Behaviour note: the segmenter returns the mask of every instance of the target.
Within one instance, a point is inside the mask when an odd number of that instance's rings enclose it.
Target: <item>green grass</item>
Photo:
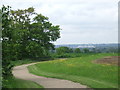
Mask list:
[[[31,74],[32,73],[40,76],[44,76],[48,77],[64,79],[69,80],[83,84],[87,85],[88,87],[95,88],[117,88],[118,86],[118,66],[111,65],[107,64],[109,65],[97,64],[91,62],[94,60],[98,60],[96,59],[102,58],[106,56],[117,56],[118,54],[109,53],[105,53],[103,54],[87,55],[75,58],[73,58],[65,60],[56,60],[44,62],[40,62],[39,64],[32,65],[28,67],[28,68]]]
[[[21,60],[11,61],[11,65],[12,63],[15,67],[16,66],[24,64],[27,64],[37,62],[39,61],[36,61],[28,59],[23,59],[25,60]]]
[[[38,84],[31,81],[28,81],[19,79],[12,77],[8,77],[7,79],[3,84],[7,85],[4,87],[7,88],[44,88],[42,86],[38,85]]]
[[[8,78],[4,81],[6,82],[3,82],[3,85],[5,85],[5,88],[44,88],[42,86],[34,82],[30,81],[23,80],[19,79],[16,78],[11,76],[12,77],[6,77]],[[34,61],[29,59],[24,59],[26,60],[21,60],[11,61],[11,63],[15,66],[22,65],[23,64],[27,64],[35,62],[39,62],[38,61]]]
[[[86,56],[91,55],[94,53],[63,53],[61,54],[51,53],[51,57],[54,58],[73,58],[83,56],[85,56],[88,55]]]

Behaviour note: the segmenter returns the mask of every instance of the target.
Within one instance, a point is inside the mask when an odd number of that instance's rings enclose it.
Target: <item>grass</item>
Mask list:
[[[118,66],[110,65],[96,64],[91,62],[94,60],[105,57],[106,56],[118,56],[118,54],[108,53],[101,53],[103,54],[88,55],[75,58],[68,59],[64,60],[64,59],[59,60],[55,60],[51,61],[41,62],[38,64],[33,65],[29,66],[28,65],[29,72],[34,74],[36,75],[49,77],[56,78],[64,79],[69,80],[83,84],[87,85],[88,87],[95,88],[117,88],[118,86]]]
[[[54,58],[73,58],[78,57],[85,56],[88,55],[86,56],[91,55],[94,53],[63,53],[61,54],[51,53],[51,57]]]
[[[29,81],[18,79],[13,77],[9,77],[6,79],[8,80],[3,83],[6,85],[5,88],[18,88],[16,89],[21,88],[44,88],[42,86],[38,85],[38,84],[31,81]]]
[[[18,88],[16,89],[23,88],[42,88],[44,87],[34,82],[25,80],[18,79],[12,76],[10,77],[6,77],[8,78],[4,81],[6,82],[2,82],[4,83],[2,84],[6,86],[3,88]],[[11,61],[11,63],[15,66],[22,65],[23,64],[27,64],[35,62],[36,62],[38,61],[34,61],[29,59],[24,59],[26,60],[21,60]]]
[[[11,61],[11,63],[15,66],[22,65],[23,64],[27,64],[37,62],[39,61],[36,61],[28,59],[23,59],[25,60],[21,60]]]

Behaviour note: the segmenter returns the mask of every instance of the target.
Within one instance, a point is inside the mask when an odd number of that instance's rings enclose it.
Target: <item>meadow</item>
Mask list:
[[[119,66],[107,64],[99,64],[93,63],[93,61],[107,56],[118,56],[118,54],[116,53],[101,53],[97,54],[85,55],[78,57],[74,58],[62,59],[49,61],[41,62],[37,64],[29,66],[28,67],[30,73],[41,76],[56,78],[69,80],[80,83],[86,85],[91,88],[118,88],[118,70]]]

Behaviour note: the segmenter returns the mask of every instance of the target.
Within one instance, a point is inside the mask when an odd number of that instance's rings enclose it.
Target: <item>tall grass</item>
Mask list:
[[[118,86],[118,66],[111,65],[107,64],[96,64],[91,61],[96,60],[102,58],[106,56],[116,56],[119,54],[107,53],[101,53],[103,54],[87,55],[75,58],[68,59],[64,60],[65,59],[51,61],[43,62],[41,62],[38,64],[33,65],[28,67],[29,71],[34,74],[42,76],[58,78],[70,80],[81,83],[93,88],[117,88]]]

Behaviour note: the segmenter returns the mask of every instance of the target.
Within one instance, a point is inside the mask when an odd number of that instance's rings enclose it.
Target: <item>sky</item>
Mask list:
[[[25,9],[29,7],[34,7],[36,12],[39,13],[43,14],[45,16],[49,17],[49,21],[55,25],[60,25],[61,31],[60,30],[61,38],[54,42],[53,43],[57,45],[60,44],[91,44],[110,43],[117,43],[118,41],[118,1],[120,0],[1,0],[0,6],[4,5],[8,5],[12,7],[12,9],[16,10],[19,9]]]

